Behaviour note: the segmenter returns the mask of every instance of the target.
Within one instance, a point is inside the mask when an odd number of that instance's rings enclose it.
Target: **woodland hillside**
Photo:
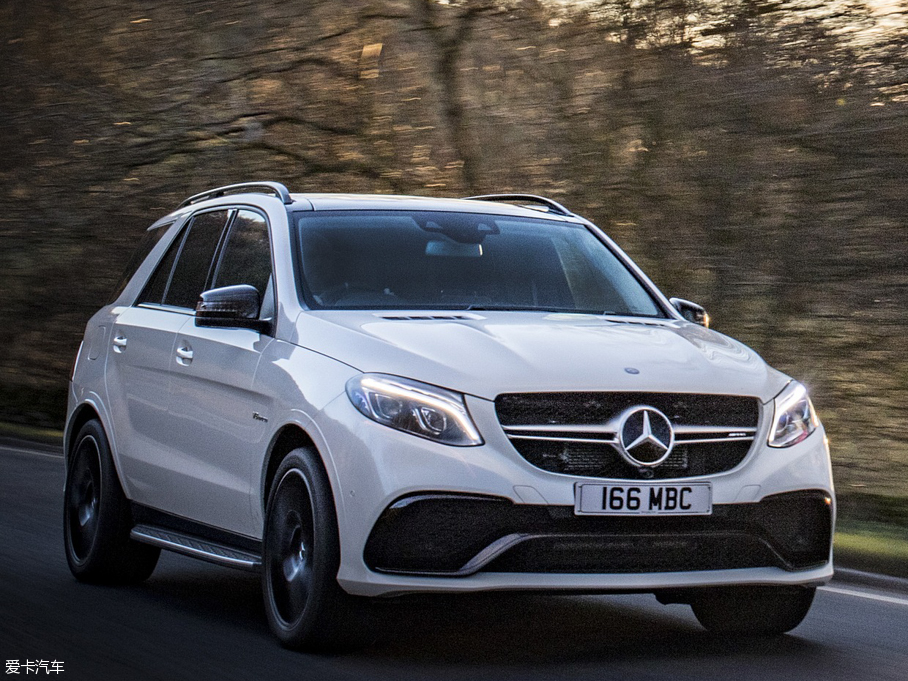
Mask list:
[[[449,196],[521,190],[550,196],[605,227],[666,292],[706,305],[717,329],[749,343],[771,363],[808,383],[830,435],[839,492],[908,497],[908,15],[906,0],[623,0],[567,2],[467,0],[221,1],[5,0],[0,15],[0,420],[59,426],[70,364],[86,319],[105,300],[143,229],[190,194],[210,187],[258,178],[282,181],[295,191],[389,192]]]

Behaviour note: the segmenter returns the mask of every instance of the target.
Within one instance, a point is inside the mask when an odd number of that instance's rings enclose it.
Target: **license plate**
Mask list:
[[[575,489],[575,514],[580,515],[710,515],[712,510],[712,494],[711,483],[700,482],[683,484],[642,483],[628,484],[576,484]]]

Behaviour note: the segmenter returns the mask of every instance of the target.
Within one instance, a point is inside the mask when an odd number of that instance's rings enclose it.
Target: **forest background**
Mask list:
[[[263,179],[283,181],[294,191],[392,192],[445,196],[518,191],[550,196],[604,227],[667,293],[697,301],[710,310],[715,328],[743,340],[774,365],[806,382],[829,432],[841,509],[849,516],[908,524],[908,228],[908,3],[904,0],[481,0],[209,1],[5,0],[0,14],[0,422],[52,429],[62,426],[68,373],[86,320],[106,299],[144,228],[192,193],[233,182]]]

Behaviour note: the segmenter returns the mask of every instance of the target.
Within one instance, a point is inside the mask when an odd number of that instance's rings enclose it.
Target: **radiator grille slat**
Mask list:
[[[504,394],[495,400],[499,420],[514,447],[530,463],[543,470],[572,475],[621,479],[658,479],[707,475],[730,470],[742,462],[752,445],[759,419],[759,400],[754,397],[715,395],[622,392],[618,393],[560,393]],[[656,408],[667,416],[676,430],[676,445],[667,459],[656,467],[636,466],[624,458],[619,451],[617,434],[609,427],[625,410],[642,405]]]

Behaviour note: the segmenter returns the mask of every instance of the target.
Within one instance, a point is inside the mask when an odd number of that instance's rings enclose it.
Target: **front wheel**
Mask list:
[[[336,579],[339,563],[339,545],[337,519],[330,485],[316,453],[305,447],[289,453],[277,470],[267,505],[264,531],[262,583],[266,614],[271,629],[285,647],[296,649],[328,649],[340,646],[341,629],[344,624],[351,599],[339,586]]]
[[[765,636],[781,635],[795,628],[803,621],[811,606],[815,593],[815,587],[735,587],[710,590],[693,599],[691,607],[698,621],[707,629],[716,633],[740,635]]]
[[[129,503],[122,491],[103,428],[97,420],[91,420],[81,428],[76,438],[67,472],[64,494],[64,542],[66,557],[72,573],[80,581],[111,584],[138,583],[150,576],[158,560],[160,549],[135,542],[129,536],[132,524]]]

